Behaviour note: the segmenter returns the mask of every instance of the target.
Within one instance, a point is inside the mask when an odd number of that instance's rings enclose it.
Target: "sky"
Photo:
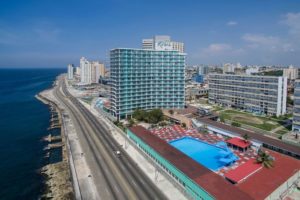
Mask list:
[[[187,65],[204,64],[220,64],[229,62],[234,63],[239,62],[243,65],[294,65],[300,67],[300,0],[294,0],[161,0],[25,0],[0,0],[0,67],[66,67],[68,63],[79,64],[79,59],[83,56],[90,60],[98,60],[109,64],[109,50],[117,47],[141,48],[141,42],[143,38],[150,38],[156,35],[170,35],[173,41],[184,42],[187,55]]]

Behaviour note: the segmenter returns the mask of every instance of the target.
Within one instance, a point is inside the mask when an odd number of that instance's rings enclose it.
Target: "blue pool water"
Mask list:
[[[230,164],[238,159],[238,157],[234,155],[232,151],[231,150],[227,148],[223,148],[215,145],[212,145],[197,139],[189,137],[184,137],[179,139],[169,142],[170,146],[171,145],[182,152],[190,157],[202,165],[211,170],[215,171],[225,166]]]

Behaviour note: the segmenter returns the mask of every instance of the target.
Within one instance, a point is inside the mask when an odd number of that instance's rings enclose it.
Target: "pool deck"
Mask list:
[[[238,199],[249,200],[253,199],[251,196],[233,185],[220,176],[214,173],[213,172],[192,159],[188,156],[167,143],[166,141],[161,139],[144,128],[140,126],[135,126],[128,129],[157,152],[166,159],[179,170],[182,172],[202,188],[217,199],[220,200],[229,200]]]
[[[174,125],[172,126],[166,127],[159,129],[152,129],[151,132],[152,134],[157,136],[163,140],[167,142],[168,142],[185,137],[192,137],[201,140],[210,144],[214,144],[221,141],[225,142],[225,138],[223,136],[214,134],[206,133],[201,133],[199,132],[195,129],[185,129],[178,125]],[[242,152],[238,150],[231,149],[234,153],[235,155],[239,157],[239,159],[232,165],[228,167],[224,167],[214,172],[224,177],[225,174],[235,169],[239,166],[245,163],[249,160],[251,159],[255,159],[257,154],[256,153],[253,149],[249,149],[245,152]]]
[[[263,167],[256,171],[248,175],[243,173],[244,179],[240,182],[234,185],[251,196],[254,199],[264,199],[268,197],[272,192],[276,190],[291,177],[295,175],[295,173],[299,173],[300,168],[300,164],[299,160],[290,157],[270,150],[266,150],[275,158],[275,162],[273,167],[271,169],[267,169]],[[225,142],[226,138],[221,135],[206,133],[201,133],[194,129],[185,129],[178,125],[174,125],[172,126],[166,127],[159,129],[152,129],[151,132],[154,135],[167,142],[181,138],[186,136],[196,138],[211,144],[214,144],[221,141]],[[225,181],[226,174],[231,175],[229,174],[235,173],[234,170],[239,167],[246,163],[250,160],[255,160],[257,154],[255,150],[250,148],[244,152],[235,149],[231,149],[239,159],[235,163],[228,167],[224,167],[214,173]],[[285,199],[289,200],[293,198],[287,195]],[[256,188],[265,188],[259,190]],[[298,175],[298,180],[300,179]]]

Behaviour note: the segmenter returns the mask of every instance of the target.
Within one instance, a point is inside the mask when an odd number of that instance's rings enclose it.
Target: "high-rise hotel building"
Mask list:
[[[262,114],[279,116],[286,113],[287,85],[287,77],[261,76],[236,75],[220,74],[209,74],[209,102],[217,104],[224,106],[228,106],[239,109],[245,110],[251,112]]]
[[[185,60],[186,54],[178,51],[170,50],[162,47],[160,50],[150,49],[151,50],[141,49],[119,48],[110,51],[111,95],[111,109],[113,115],[120,119],[132,114],[135,109],[143,109],[147,110],[157,108],[183,108],[185,100],[184,90],[185,86],[184,78]]]
[[[295,82],[294,91],[294,102],[293,119],[293,123],[292,130],[295,131],[296,131],[300,132],[300,80],[296,80]]]

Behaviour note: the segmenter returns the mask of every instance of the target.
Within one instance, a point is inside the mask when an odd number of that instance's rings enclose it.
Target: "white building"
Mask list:
[[[248,111],[251,112],[269,115],[274,115],[278,116],[286,114],[287,86],[287,77],[263,76],[232,75],[226,74],[209,74],[209,102],[227,107],[227,106]]]
[[[298,68],[296,68],[291,65],[290,64],[289,68],[287,68],[283,69],[283,76],[288,78],[290,80],[294,80],[298,78]]]
[[[153,40],[154,39],[143,39],[142,42],[142,48],[145,49],[154,49]]]
[[[158,36],[154,36],[154,38],[152,39],[143,39],[142,42],[142,47],[143,49],[156,50],[175,50],[181,52],[179,53],[183,53],[184,51],[184,43],[181,42],[171,41],[171,37],[170,36],[160,35]]]
[[[249,67],[251,68],[247,68],[245,72],[246,72],[246,75],[251,75],[255,73],[258,73],[259,71],[259,67]]]
[[[82,57],[80,60],[80,76],[81,84],[91,84],[92,80],[91,82],[91,70],[92,72],[91,68],[91,64],[86,58]]]
[[[73,64],[69,64],[68,67],[68,79],[71,80],[74,78],[74,65]]]
[[[105,69],[104,64],[99,62],[100,61],[89,61],[85,58],[83,56],[80,60],[80,70],[81,84],[87,84],[98,83],[99,81],[100,76],[105,76]]]
[[[80,67],[76,67],[75,70],[75,75],[80,76],[81,72],[80,73],[81,69]]]
[[[292,130],[295,131],[300,132],[300,80],[296,80],[295,82],[294,95],[294,101],[293,118],[293,123]]]
[[[207,75],[209,72],[209,67],[204,65],[200,65],[199,67],[198,65],[198,74],[201,75]]]
[[[236,66],[235,65],[230,63],[227,63],[223,65],[223,73],[225,74],[230,73],[234,73],[235,71]]]

